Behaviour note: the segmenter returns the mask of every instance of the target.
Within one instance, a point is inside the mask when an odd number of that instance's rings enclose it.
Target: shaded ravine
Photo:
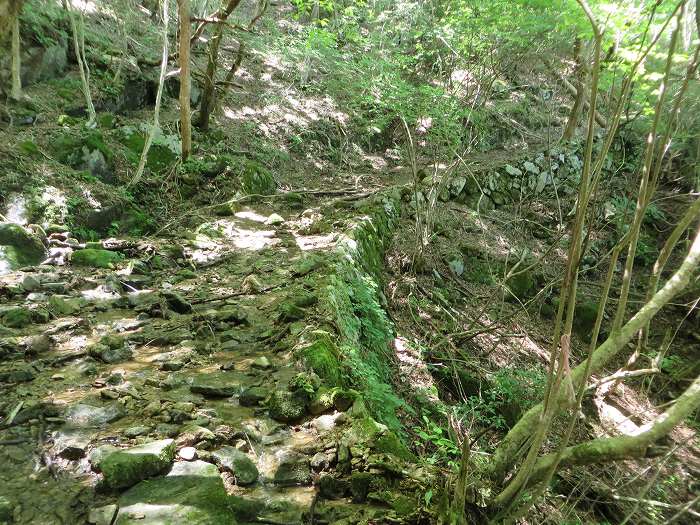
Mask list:
[[[365,345],[360,309],[342,312],[337,305],[354,301],[352,286],[370,281],[381,266],[384,242],[389,236],[398,195],[375,197],[355,207],[364,212],[357,220],[330,222],[336,207],[329,202],[321,214],[250,204],[229,217],[213,217],[185,239],[161,239],[132,242],[107,240],[87,248],[123,254],[109,269],[75,265],[91,252],[75,248],[71,265],[26,267],[3,276],[2,336],[0,376],[5,416],[0,424],[0,455],[5,466],[0,475],[0,520],[28,523],[156,523],[305,523],[312,508],[318,523],[360,523],[369,519],[415,521],[421,476],[406,476],[413,456],[393,432],[370,416],[382,419],[376,399],[363,399],[363,371],[354,369],[347,353]],[[157,442],[157,453],[125,449]],[[71,242],[59,232],[50,243],[70,246]],[[376,285],[365,290],[370,295],[378,293]],[[334,360],[325,360],[331,347]]]

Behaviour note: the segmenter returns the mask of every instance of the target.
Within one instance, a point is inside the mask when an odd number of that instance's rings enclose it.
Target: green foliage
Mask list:
[[[669,375],[672,379],[677,380],[683,379],[689,375],[688,373],[693,370],[693,364],[681,356],[675,355],[669,355],[662,358],[659,367],[663,373]]]
[[[524,369],[508,367],[495,372],[490,387],[484,390],[480,396],[469,396],[458,411],[459,416],[472,418],[480,426],[489,427],[504,430],[522,413],[541,401],[543,395],[546,378],[542,371],[534,369]]]
[[[107,162],[111,161],[113,156],[111,150],[107,145],[103,135],[99,131],[82,129],[62,132],[58,136],[53,138],[51,142],[51,146],[55,153],[57,160],[64,164],[77,168],[83,165],[85,153],[97,150],[103,154]]]
[[[493,398],[508,403],[517,403],[522,410],[527,410],[536,404],[540,402],[544,393],[545,379],[544,373],[538,369],[524,369],[507,367],[499,370],[493,377],[494,385],[492,390]]]
[[[422,426],[413,428],[414,432],[427,444],[429,444],[432,451],[431,455],[427,457],[428,463],[438,465],[445,464],[453,468],[457,467],[459,458],[461,454],[460,447],[451,439],[446,430],[424,415],[422,418]]]
[[[69,28],[67,15],[60,2],[36,2],[30,1],[25,3],[21,12],[20,21],[23,35],[30,35],[41,46],[47,48],[62,42],[67,42],[69,38]]]
[[[175,135],[165,134],[161,129],[157,129],[150,147],[147,157],[146,165],[152,172],[159,173],[163,171],[171,165],[178,157],[181,150],[181,146],[179,138]],[[133,164],[138,164],[142,152],[144,147],[147,135],[150,130],[150,126],[146,124],[142,124],[138,129],[131,126],[126,126],[122,127],[118,130],[121,136],[122,143],[128,148],[127,157]]]

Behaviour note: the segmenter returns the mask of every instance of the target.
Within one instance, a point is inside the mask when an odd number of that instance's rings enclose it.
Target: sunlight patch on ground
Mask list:
[[[322,249],[332,247],[335,243],[337,238],[337,234],[333,233],[325,235],[312,235],[304,236],[293,233],[297,246],[303,251]]]
[[[403,384],[408,386],[414,391],[420,391],[429,399],[434,402],[439,402],[439,398],[437,394],[437,388],[433,380],[433,376],[428,369],[426,364],[422,357],[420,349],[416,344],[403,337],[399,336],[393,340],[392,345],[398,366],[399,372],[399,379]]]
[[[609,403],[603,398],[596,397],[594,402],[597,408],[600,421],[604,428],[614,429],[616,433],[632,436],[638,435],[641,431],[640,427],[630,420],[629,416],[625,415],[621,410]]]
[[[268,217],[264,215],[259,214],[253,211],[241,211],[236,213],[235,212],[235,217],[242,219],[249,220],[256,222],[264,223]]]

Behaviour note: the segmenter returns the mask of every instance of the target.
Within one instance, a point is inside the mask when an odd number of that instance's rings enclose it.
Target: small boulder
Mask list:
[[[283,451],[278,454],[279,463],[274,475],[273,482],[279,486],[285,486],[305,485],[310,483],[312,479],[309,459],[305,456],[295,452],[287,451]]]
[[[38,290],[41,288],[41,284],[39,280],[36,276],[30,275],[26,275],[23,279],[21,284],[23,289],[28,292],[33,292]]]
[[[148,524],[189,525],[237,524],[232,498],[227,495],[223,482],[217,468],[212,464],[197,460],[190,462],[176,462],[167,475],[140,483],[125,492],[119,499],[119,513],[116,520],[116,525],[144,525]]]
[[[247,454],[232,447],[226,446],[212,453],[212,457],[217,465],[221,468],[234,474],[237,484],[242,485],[249,485],[257,481],[259,474],[256,466]]]
[[[2,324],[9,328],[22,328],[32,323],[32,316],[31,312],[28,308],[20,307],[11,307],[2,314]]]
[[[109,423],[120,419],[124,415],[122,407],[116,403],[112,403],[103,407],[97,407],[85,404],[79,404],[73,405],[66,410],[66,421],[70,426],[77,427],[101,427]]]
[[[329,475],[322,475],[320,478],[318,483],[319,487],[319,497],[326,499],[339,499],[347,496],[350,491],[350,484],[348,481]]]
[[[44,334],[31,337],[26,341],[25,346],[25,353],[28,355],[37,355],[46,352],[50,350],[53,344],[52,338]]]
[[[77,460],[85,456],[91,438],[89,433],[83,430],[77,429],[67,429],[57,432],[54,436],[54,449],[57,455],[68,460]]]
[[[193,447],[189,446],[181,448],[178,452],[178,457],[186,461],[191,461],[197,458],[197,450]]]
[[[295,422],[302,418],[306,413],[306,405],[300,397],[287,390],[280,389],[273,392],[268,404],[269,412],[270,417],[275,420],[288,423]]]
[[[185,300],[183,296],[177,292],[170,290],[164,290],[162,294],[167,304],[170,309],[177,313],[184,314],[190,313],[192,310],[192,306],[189,302]]]
[[[91,509],[88,515],[87,522],[91,525],[111,525],[113,522],[118,510],[117,504],[110,504],[104,506]]]
[[[104,482],[107,487],[115,489],[131,487],[140,481],[156,475],[164,471],[173,462],[175,454],[175,445],[173,439],[165,439],[112,453],[102,460],[99,466],[104,476]]]
[[[18,224],[9,222],[0,223],[0,245],[12,247],[13,263],[12,267],[19,266],[36,264],[42,260],[45,254],[45,247],[40,237],[29,230]]]
[[[231,397],[238,391],[238,385],[229,383],[221,379],[205,377],[197,377],[190,386],[190,392],[200,394],[206,397],[220,398]]]
[[[267,396],[268,390],[262,387],[252,387],[245,390],[240,394],[239,399],[239,405],[246,407],[251,407],[258,406]]]
[[[56,316],[68,316],[76,314],[80,311],[83,301],[79,298],[62,297],[58,295],[52,295],[49,299],[49,311]]]

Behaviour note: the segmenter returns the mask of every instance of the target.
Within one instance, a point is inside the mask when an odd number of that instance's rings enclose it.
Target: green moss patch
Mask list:
[[[72,265],[99,268],[110,268],[114,264],[122,260],[123,256],[116,252],[100,249],[87,248],[85,249],[76,251],[72,254],[71,261]]]

